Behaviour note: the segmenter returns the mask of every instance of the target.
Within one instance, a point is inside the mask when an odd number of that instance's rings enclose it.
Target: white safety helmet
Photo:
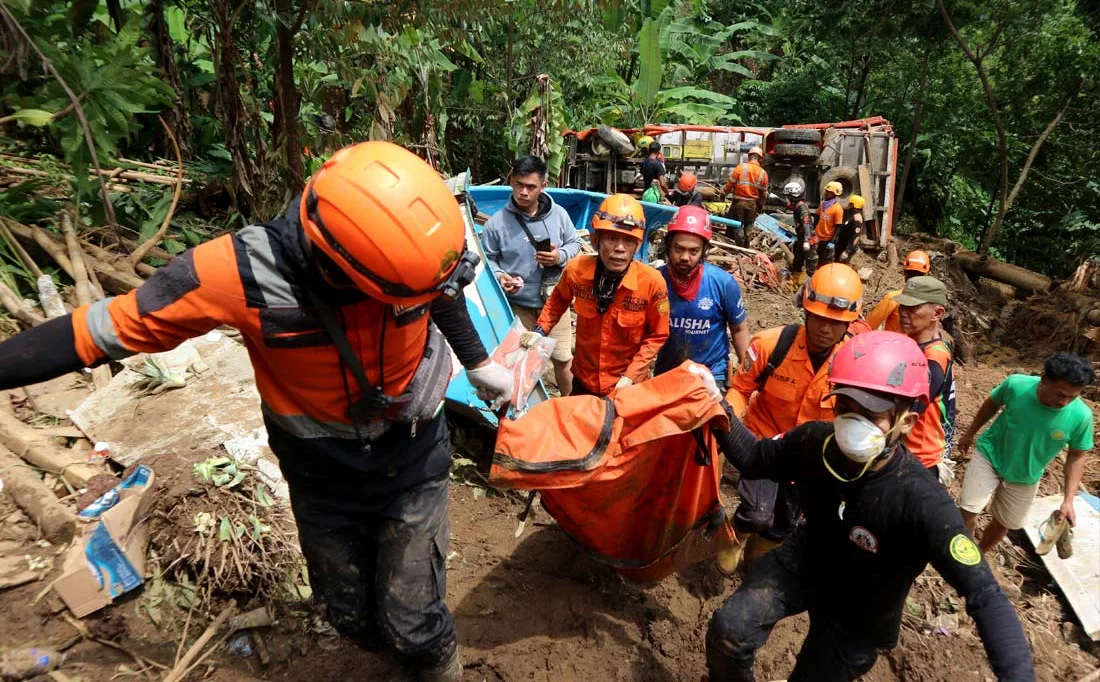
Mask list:
[[[803,192],[803,188],[801,184],[796,182],[790,182],[784,185],[783,191],[785,195],[794,198],[802,197]]]

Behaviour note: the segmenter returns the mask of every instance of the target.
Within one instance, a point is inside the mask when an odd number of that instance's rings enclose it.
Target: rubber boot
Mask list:
[[[780,546],[782,542],[770,540],[754,533],[747,543],[745,551],[745,559],[746,565],[750,564],[768,552]]]
[[[463,669],[457,643],[449,655],[433,667],[427,668],[422,668],[417,671],[417,679],[421,682],[461,682]]]
[[[737,569],[740,564],[745,546],[746,541],[742,540],[732,547],[719,552],[716,558],[718,567],[721,573],[727,576],[732,576],[736,574]]]

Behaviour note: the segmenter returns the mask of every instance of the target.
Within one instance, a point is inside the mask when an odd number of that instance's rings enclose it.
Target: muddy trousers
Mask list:
[[[267,420],[270,442],[289,486],[291,503],[316,602],[325,607],[328,621],[341,633],[368,649],[393,649],[412,668],[427,669],[438,665],[452,655],[457,644],[454,620],[445,604],[446,584],[445,560],[449,541],[448,496],[450,449],[445,420],[442,416],[418,426],[415,437],[407,425],[396,425],[372,443],[332,438],[304,439],[292,437]]]
[[[726,217],[740,222],[742,227],[738,229],[727,227],[727,236],[734,240],[737,245],[745,247],[748,245],[748,236],[749,230],[753,225],[759,212],[757,200],[751,199],[734,198],[731,203]]]
[[[809,606],[810,588],[806,575],[814,567],[802,565],[801,551],[794,542],[790,542],[764,555],[750,566],[744,582],[712,616],[706,638],[706,655],[710,682],[755,682],[754,666],[755,652],[765,644],[775,624],[781,619],[810,610],[810,630],[798,654],[794,669],[787,678],[788,682],[850,682],[869,671],[877,658],[877,650],[872,646],[858,644],[852,634],[827,613],[819,612]]]
[[[768,540],[775,542],[782,542],[793,532],[801,516],[801,510],[794,485],[788,482],[778,483],[769,479],[751,479],[741,478],[738,484],[738,492],[740,503],[734,515],[734,528],[740,534],[755,533]]]

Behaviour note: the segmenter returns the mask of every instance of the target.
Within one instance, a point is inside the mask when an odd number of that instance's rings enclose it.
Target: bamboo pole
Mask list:
[[[44,318],[36,313],[23,307],[21,298],[11,289],[4,282],[0,281],[0,304],[14,317],[28,326],[37,326],[45,322]]]
[[[90,281],[86,259],[87,255],[82,251],[73,226],[71,216],[68,211],[64,211],[61,216],[62,230],[68,249],[70,259],[73,265],[76,297],[79,305],[84,306],[90,305],[96,298],[96,292]],[[91,369],[91,375],[93,386],[97,389],[105,388],[110,382],[112,377],[110,368],[105,364]]]
[[[89,464],[83,459],[69,450],[58,447],[51,442],[49,438],[11,415],[0,411],[0,445],[4,446],[38,468],[61,477],[75,488],[84,488],[91,477],[104,473],[103,469]]]

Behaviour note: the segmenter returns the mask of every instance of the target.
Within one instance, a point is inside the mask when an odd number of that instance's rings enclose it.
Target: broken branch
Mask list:
[[[224,624],[236,612],[236,604],[231,602],[211,623],[197,640],[177,662],[164,678],[162,682],[180,682],[190,670],[193,662],[203,648],[217,633]]]
[[[45,322],[45,319],[36,313],[23,307],[20,297],[10,288],[4,282],[0,281],[0,304],[14,317],[28,326],[37,326]]]
[[[85,487],[88,480],[94,476],[104,473],[103,469],[89,464],[69,450],[60,448],[52,444],[49,438],[6,412],[0,412],[0,445],[4,446],[38,468],[62,478],[75,488]]]
[[[43,537],[53,543],[68,543],[75,535],[76,517],[62,504],[31,467],[6,448],[0,445],[0,472],[3,472],[4,490],[9,493],[15,502],[35,523],[41,531]]]
[[[156,244],[164,237],[168,230],[182,193],[184,168],[180,149],[176,138],[170,127],[164,122],[163,118],[158,117],[158,121],[161,123],[173,146],[177,160],[176,186],[171,204],[158,231],[151,237],[139,246],[130,256],[130,263],[132,267],[136,267]]]

